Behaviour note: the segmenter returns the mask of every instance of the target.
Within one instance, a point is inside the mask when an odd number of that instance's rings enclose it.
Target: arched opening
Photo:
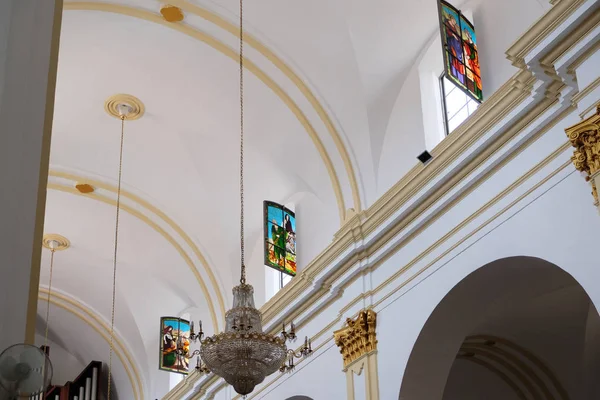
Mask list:
[[[287,399],[285,400],[313,400],[312,398],[305,396],[293,396]]]
[[[600,316],[581,285],[570,275],[558,267],[541,259],[529,257],[513,257],[494,261],[472,273],[454,287],[437,306],[425,324],[412,350],[402,381],[399,399],[466,400],[485,398],[491,400],[568,399],[599,398],[600,390],[596,377],[600,367]]]

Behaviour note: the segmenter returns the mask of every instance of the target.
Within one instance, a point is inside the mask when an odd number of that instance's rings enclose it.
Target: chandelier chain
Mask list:
[[[245,254],[244,235],[244,59],[243,50],[244,46],[243,31],[243,0],[240,0],[240,30],[239,35],[240,39],[239,46],[239,63],[240,85],[240,166],[240,224],[241,268],[241,276],[240,283],[245,285],[246,279]]]
[[[118,249],[118,242],[119,224],[120,210],[121,188],[123,154],[124,140],[124,128],[125,116],[121,114],[121,126],[120,149],[119,162],[118,181],[116,207],[115,231],[113,263],[113,273],[112,294],[111,317],[110,344],[110,348],[108,370],[108,377],[107,400],[110,400],[111,396],[111,389],[112,361],[114,349],[114,332],[115,312],[116,290],[117,259]]]
[[[55,249],[52,247],[51,252],[49,279],[47,299],[46,322],[44,341],[44,349],[48,348],[47,347],[49,328],[49,318],[50,304],[52,288],[53,268]]]

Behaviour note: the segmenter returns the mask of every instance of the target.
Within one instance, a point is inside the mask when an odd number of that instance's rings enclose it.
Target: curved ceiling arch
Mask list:
[[[164,26],[201,41],[237,63],[240,54],[216,38],[182,23],[171,23],[164,20],[160,14],[141,9],[115,4],[88,2],[64,2],[63,10],[93,11],[108,12],[136,18]],[[328,173],[338,206],[340,225],[346,220],[346,207],[340,182],[330,157],[323,143],[308,118],[291,97],[266,73],[245,56],[244,61],[246,69],[251,72],[273,92],[290,110],[305,129],[322,159]],[[349,155],[338,133],[326,112],[311,91],[293,71],[280,59],[257,40],[249,36],[245,41],[266,57],[290,79],[304,95],[326,126],[333,139],[344,164],[351,189],[355,211],[361,211],[361,204],[359,187]],[[183,2],[181,8],[193,13],[240,37],[233,24],[204,9]]]
[[[71,297],[61,293],[51,292],[46,287],[39,287],[38,300],[50,303],[72,314],[89,326],[95,331],[110,345],[110,326],[96,313],[83,304]],[[114,334],[113,338],[115,346],[113,350],[119,359],[125,370],[131,385],[135,400],[144,400],[144,387],[141,380],[141,376],[137,367],[138,363],[134,359],[118,336]]]
[[[191,258],[175,238],[141,212],[128,205],[121,202],[120,206],[122,210],[141,220],[164,237],[177,251],[181,256],[189,267],[199,284],[206,300],[211,317],[213,325],[217,329],[224,320],[225,308],[223,297],[213,273],[205,258],[189,236],[171,219],[163,212],[146,201],[131,193],[122,189],[121,193],[123,197],[128,198],[145,209],[156,215],[179,233],[186,242],[193,250],[208,274],[219,302],[220,318],[217,315],[210,291],[207,286]],[[116,188],[103,182],[75,175],[76,174],[66,173],[50,170],[49,177],[56,177],[66,179],[74,183],[70,186],[49,182],[46,189],[55,190],[100,201],[115,206],[116,206],[116,200],[94,193],[83,194],[74,188],[76,182],[85,182],[94,186],[111,192],[116,193]]]
[[[279,69],[296,85],[312,106],[317,113],[329,132],[343,161],[351,186],[353,199],[353,203],[355,211],[361,211],[361,199],[358,181],[348,152],[342,140],[341,136],[337,130],[328,114],[320,102],[300,77],[279,57],[272,51],[249,33],[244,32],[244,42],[255,49],[269,60]],[[191,4],[184,0],[174,0],[169,2],[185,11],[198,16],[208,21],[225,30],[239,39],[239,27],[210,11],[197,5]]]

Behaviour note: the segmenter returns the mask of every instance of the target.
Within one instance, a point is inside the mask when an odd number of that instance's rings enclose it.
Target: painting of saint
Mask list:
[[[442,5],[442,21],[444,26],[446,51],[448,52],[447,62],[450,75],[459,83],[463,86],[466,86],[464,59],[464,52],[462,42],[460,38],[460,34],[461,30],[458,13],[446,5]]]
[[[278,204],[265,201],[265,264],[278,270],[290,275],[295,276],[296,272],[296,237],[295,214],[286,208]]]
[[[480,76],[481,76],[478,53],[475,33],[473,28],[467,20],[463,17],[461,17],[461,22],[464,56],[466,67],[471,73],[467,73],[469,82],[468,89],[477,99],[482,100],[482,85]]]
[[[461,12],[447,2],[440,0],[440,9],[441,34],[444,47],[445,69],[445,76],[476,100],[481,101],[483,97],[480,67],[476,34],[473,26],[469,20],[463,16]]]
[[[190,342],[189,338],[190,330],[190,326],[189,321],[173,317],[161,317],[161,331],[160,362],[159,369],[171,372],[175,372],[184,374],[188,374],[189,364],[189,348]]]

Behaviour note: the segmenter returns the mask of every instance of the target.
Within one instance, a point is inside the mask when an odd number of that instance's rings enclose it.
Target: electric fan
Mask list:
[[[0,355],[0,386],[8,392],[10,399],[28,398],[42,393],[49,385],[51,381],[53,370],[50,360],[42,350],[35,346],[24,344],[16,344],[5,349]]]

